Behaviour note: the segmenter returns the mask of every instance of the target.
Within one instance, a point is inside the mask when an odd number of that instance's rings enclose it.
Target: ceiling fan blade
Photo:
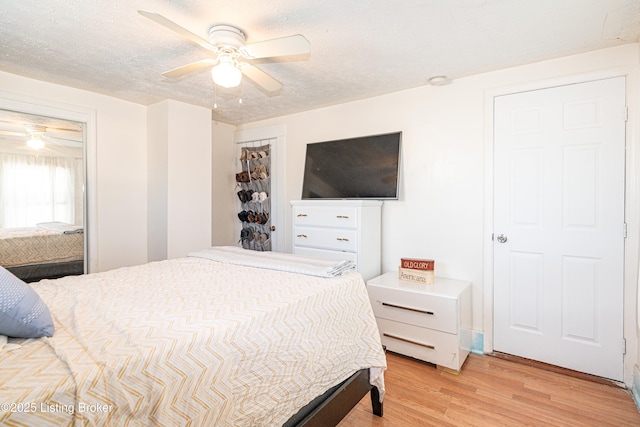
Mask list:
[[[215,65],[218,61],[214,59],[205,59],[195,62],[170,70],[166,72],[162,73],[163,76],[171,78],[175,78],[180,77],[191,72],[193,72],[209,66]]]
[[[69,139],[44,135],[42,137],[43,141],[56,144],[62,146],[72,147],[77,148],[81,148],[82,146],[82,141],[71,140]]]
[[[165,17],[157,13],[143,10],[138,10],[138,13],[147,18],[177,33],[183,37],[210,51],[216,52],[218,50],[211,43],[179,25]]]
[[[45,137],[77,143],[83,143],[83,136],[82,132],[62,132],[48,129],[42,136]]]
[[[248,63],[243,62],[240,65],[241,72],[247,77],[254,82],[262,87],[266,90],[270,92],[274,92],[280,90],[283,86],[283,84],[265,72],[258,68]]]
[[[25,137],[29,135],[24,132],[21,132],[4,130],[0,130],[0,136],[22,137]]]
[[[242,55],[249,59],[267,58],[268,57],[306,54],[310,52],[310,42],[303,36],[299,34],[290,36],[258,42],[246,45],[239,49]]]
[[[24,124],[22,122],[18,122],[10,118],[6,119],[2,117],[3,112],[0,109],[0,130],[3,131],[25,132]]]

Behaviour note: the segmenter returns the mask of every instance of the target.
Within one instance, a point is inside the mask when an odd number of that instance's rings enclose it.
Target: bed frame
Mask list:
[[[379,390],[374,386],[369,383],[369,369],[364,369],[359,371],[343,382],[333,387],[323,394],[314,399],[286,422],[282,427],[324,427],[337,425],[360,401],[368,393],[370,393],[373,413],[378,416],[383,416],[383,404],[380,400]]]
[[[7,267],[6,269],[25,282],[35,282],[44,279],[54,279],[70,275],[79,275],[84,273],[84,260],[78,260],[75,261],[39,264],[11,267]]]

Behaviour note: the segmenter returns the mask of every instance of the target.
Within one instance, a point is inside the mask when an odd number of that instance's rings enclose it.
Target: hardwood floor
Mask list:
[[[572,426],[640,426],[640,414],[630,392],[615,385],[598,383],[491,356],[471,354],[463,366],[461,374],[457,376],[437,369],[433,365],[388,352],[387,356],[388,368],[385,374],[386,392],[384,403],[384,414],[382,418],[372,415],[370,399],[367,395],[338,426],[341,427],[390,426],[399,427],[424,426]]]

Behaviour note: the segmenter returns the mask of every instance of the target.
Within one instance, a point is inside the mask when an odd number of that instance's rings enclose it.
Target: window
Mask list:
[[[76,203],[82,203],[82,160],[66,157],[28,156],[30,155],[0,153],[0,228],[30,227],[40,222],[59,221],[71,224],[82,224],[82,218],[77,218]]]

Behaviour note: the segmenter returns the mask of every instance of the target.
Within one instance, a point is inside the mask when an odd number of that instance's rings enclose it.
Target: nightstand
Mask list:
[[[471,304],[471,286],[469,282],[435,277],[434,285],[422,285],[398,280],[398,272],[390,272],[367,281],[367,288],[380,333],[382,342],[388,350],[435,364],[442,369],[459,372],[471,348],[472,311]]]

